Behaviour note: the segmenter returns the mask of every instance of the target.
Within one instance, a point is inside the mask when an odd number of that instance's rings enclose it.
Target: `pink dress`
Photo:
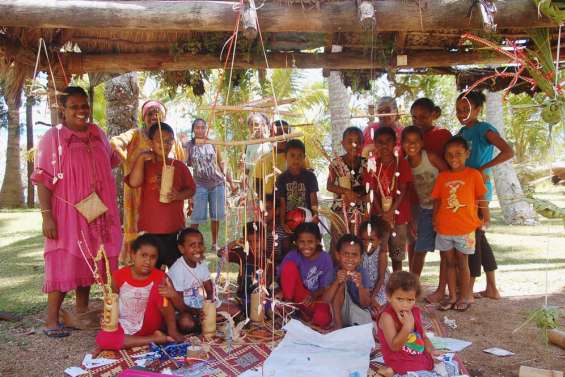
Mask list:
[[[61,125],[54,127],[47,131],[40,141],[35,162],[35,168],[31,178],[34,184],[41,183],[52,192],[51,209],[57,228],[57,240],[45,239],[44,249],[45,271],[43,290],[46,293],[57,291],[66,292],[81,286],[91,286],[94,282],[93,275],[82,254],[77,241],[82,241],[84,251],[92,265],[93,261],[89,251],[94,257],[102,243],[110,260],[110,270],[117,270],[118,256],[122,242],[121,224],[118,212],[116,191],[112,168],[120,162],[117,156],[112,150],[105,134],[97,125],[90,124],[85,132],[77,132]],[[73,205],[90,195],[94,189],[108,210],[89,224]],[[99,265],[102,278],[106,276],[102,261]]]

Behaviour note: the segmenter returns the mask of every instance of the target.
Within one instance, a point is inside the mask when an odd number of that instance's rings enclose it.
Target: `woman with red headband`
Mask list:
[[[124,176],[128,175],[132,169],[135,162],[140,153],[151,149],[151,141],[148,135],[149,128],[155,123],[165,121],[166,113],[166,109],[164,105],[158,101],[154,100],[147,100],[141,107],[142,123],[140,127],[135,127],[117,136],[111,138],[110,143],[112,147],[120,156],[123,162]],[[123,222],[124,226],[124,247],[120,256],[120,260],[125,261],[129,260],[129,243],[138,237],[138,233],[137,225],[138,221],[138,210],[141,198],[141,192],[139,188],[132,188],[124,184],[123,206],[124,210]],[[173,159],[185,161],[185,154],[180,142],[176,141],[171,151]]]

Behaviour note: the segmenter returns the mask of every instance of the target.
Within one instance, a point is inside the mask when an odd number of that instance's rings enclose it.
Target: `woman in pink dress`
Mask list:
[[[45,271],[43,290],[48,296],[48,312],[44,334],[51,337],[66,337],[70,333],[58,323],[59,311],[66,293],[71,290],[76,290],[76,313],[88,311],[90,287],[94,282],[92,270],[93,258],[102,244],[110,261],[110,270],[116,269],[122,240],[120,218],[118,213],[115,183],[111,169],[118,164],[119,160],[112,150],[103,131],[97,126],[88,122],[90,111],[87,95],[84,90],[78,87],[66,87],[60,99],[63,115],[63,122],[47,131],[40,141],[32,181],[37,186],[43,222]],[[108,210],[89,222],[74,206],[91,195],[97,196]],[[102,277],[106,276],[104,265],[101,261],[99,267]],[[79,241],[89,261],[90,267],[86,262],[79,246]]]

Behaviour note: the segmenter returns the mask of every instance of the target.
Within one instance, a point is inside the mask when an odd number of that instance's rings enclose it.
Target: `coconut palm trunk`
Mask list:
[[[507,224],[518,225],[531,225],[535,224],[535,213],[530,205],[523,198],[523,192],[518,178],[511,161],[507,161],[493,168],[493,173],[496,192],[501,207],[504,220]],[[487,92],[486,110],[487,114],[486,119],[490,123],[497,129],[501,137],[506,139],[503,111],[503,91],[497,92]]]
[[[8,109],[8,122],[7,126],[8,132],[5,173],[0,193],[0,208],[21,208],[24,204],[24,199],[21,169],[20,130],[20,107],[22,103],[22,93],[24,78],[24,73],[13,62],[11,65],[2,67],[4,82],[4,91],[5,99]]]
[[[131,72],[113,78],[105,82],[105,87],[107,131],[108,138],[118,135],[136,126],[138,117],[138,100],[139,94],[138,77],[136,72]],[[118,196],[118,204],[120,209],[120,213],[123,213],[123,171],[120,167],[113,170],[116,180],[116,185]]]
[[[331,127],[332,149],[334,153],[340,154],[344,153],[341,144],[343,131],[350,125],[351,114],[350,111],[349,104],[351,96],[343,82],[340,71],[331,71],[328,81],[329,101],[329,105],[331,120]]]

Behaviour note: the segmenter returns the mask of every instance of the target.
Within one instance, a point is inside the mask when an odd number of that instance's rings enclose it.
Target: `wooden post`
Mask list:
[[[236,15],[232,8],[235,2],[221,1],[179,0],[165,2],[157,0],[108,1],[88,0],[43,1],[31,0],[0,0],[0,25],[37,28],[67,28],[117,30],[121,31],[132,30],[177,31],[232,31]],[[462,30],[483,29],[482,18],[474,15],[470,21],[468,15],[470,2],[461,0],[427,0],[422,2],[425,7],[419,8],[420,1],[375,0],[375,18],[379,20],[378,31],[421,30],[421,15],[425,20],[425,30],[451,29]],[[354,0],[325,1],[317,8],[305,10],[300,6],[289,6],[286,1],[267,1],[260,11],[259,16],[263,32],[308,32],[312,33],[357,32],[361,30]],[[555,27],[555,23],[547,17],[538,17],[537,8],[532,0],[497,1],[497,23],[499,28],[522,28],[526,25],[531,28]]]
[[[28,153],[32,150],[34,146],[33,131],[33,108],[34,98],[31,94],[27,96],[26,101],[26,149]],[[35,208],[35,193],[34,186],[31,180],[31,176],[33,172],[34,168],[34,162],[32,157],[28,155],[27,157],[27,208]]]
[[[245,7],[241,19],[243,27],[243,33],[246,38],[251,41],[256,39],[258,33],[257,26],[257,13],[254,0],[249,0],[249,3]]]

